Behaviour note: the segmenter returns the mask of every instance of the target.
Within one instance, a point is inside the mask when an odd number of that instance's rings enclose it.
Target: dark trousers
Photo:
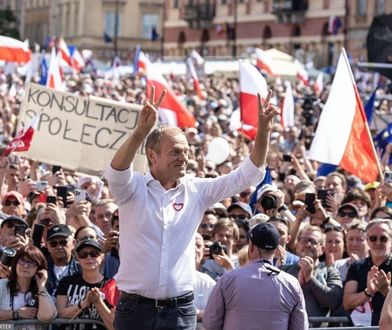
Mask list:
[[[182,303],[176,303],[175,306],[161,307],[156,307],[155,304],[145,302],[140,300],[137,295],[122,294],[117,306],[115,314],[114,324],[115,330],[175,330],[179,329],[186,330],[192,330],[196,329],[196,308],[193,301]],[[194,296],[191,292],[188,294]]]

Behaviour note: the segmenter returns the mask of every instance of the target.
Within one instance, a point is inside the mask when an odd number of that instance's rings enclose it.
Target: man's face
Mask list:
[[[104,232],[105,236],[109,233],[112,228],[111,227],[111,221],[113,213],[116,211],[117,207],[114,203],[107,203],[109,204],[102,205],[98,205],[96,208],[95,213],[96,221],[96,225]]]
[[[201,224],[199,225],[198,232],[206,239],[211,239],[214,225],[217,221],[217,219],[215,215],[213,214],[204,214]]]
[[[0,230],[0,232],[2,244],[7,245],[7,242],[9,238],[13,238],[15,233],[15,226],[17,223],[13,221],[6,221],[8,222],[4,223]]]
[[[163,134],[158,152],[152,151],[150,159],[151,163],[151,171],[160,177],[170,178],[173,180],[177,180],[185,175],[188,162],[189,150],[189,145],[184,135],[178,132],[168,131]]]
[[[327,189],[328,189],[334,192],[334,193],[343,195],[345,192],[341,178],[335,175],[330,175],[332,176],[327,177],[326,184]]]
[[[232,251],[232,250],[234,243],[234,239],[232,230],[228,228],[220,228],[220,229],[216,231],[214,237],[214,241],[218,241],[220,242],[227,247],[228,251]]]
[[[283,223],[279,221],[268,221],[276,227],[280,235],[279,245],[285,248],[288,242],[290,241],[291,237],[288,232],[288,227]]]
[[[55,236],[50,239],[46,244],[49,251],[56,265],[56,262],[60,262],[69,261],[71,257],[73,248],[74,248],[74,241],[71,237]]]
[[[24,205],[19,202],[15,197],[11,196],[10,195],[3,203],[3,204],[2,208],[3,212],[9,215],[15,215],[21,217],[23,216],[24,212],[23,207],[24,209]]]
[[[234,207],[229,213],[229,217],[233,219],[234,220],[238,219],[245,220],[250,218],[250,215],[245,211],[242,208],[238,207]]]
[[[372,257],[386,257],[391,251],[391,231],[387,224],[375,224],[367,230],[367,242],[370,249],[370,253]]]
[[[368,246],[366,237],[366,233],[357,229],[352,229],[347,232],[346,240],[347,244],[347,251],[350,255],[354,253],[354,254],[358,255],[360,259],[366,257],[367,253],[369,247]]]
[[[15,185],[19,182],[19,178],[18,169],[12,168],[11,167],[8,171],[7,176],[6,175],[8,185],[12,185],[11,186]]]
[[[296,251],[298,256],[302,257],[309,256],[315,260],[316,260],[322,255],[323,251],[322,239],[322,235],[319,231],[307,230],[302,233],[302,234],[298,241]]]

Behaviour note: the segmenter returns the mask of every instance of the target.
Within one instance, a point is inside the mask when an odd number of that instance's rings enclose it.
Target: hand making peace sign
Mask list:
[[[277,108],[270,104],[270,100],[272,95],[272,90],[270,89],[269,88],[267,96],[264,102],[265,103],[262,103],[260,94],[259,93],[257,94],[258,98],[258,129],[260,129],[268,131],[272,128],[272,120],[275,115],[280,113],[280,112]]]
[[[158,113],[158,109],[164,98],[167,90],[163,90],[157,101],[154,101],[155,97],[155,87],[151,85],[150,91],[150,95],[149,100],[146,100],[140,113],[140,117],[138,123],[138,125],[148,132],[150,131],[156,122]]]

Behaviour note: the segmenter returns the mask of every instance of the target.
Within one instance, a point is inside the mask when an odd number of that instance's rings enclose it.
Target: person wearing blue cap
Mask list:
[[[297,279],[273,266],[272,261],[279,244],[280,235],[275,226],[269,223],[259,223],[249,232],[250,240],[248,254],[250,261],[248,265],[237,269],[223,275],[218,281],[211,294],[203,316],[203,326],[207,329],[223,329],[228,330],[241,329],[245,324],[247,329],[279,329],[302,330],[308,328],[307,316],[304,297],[299,283]]]

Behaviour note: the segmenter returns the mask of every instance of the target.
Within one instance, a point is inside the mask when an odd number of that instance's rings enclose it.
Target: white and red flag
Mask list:
[[[7,146],[2,152],[2,156],[7,157],[12,151],[25,151],[29,150],[33,137],[35,130],[36,130],[42,113],[39,113],[33,117],[30,123],[20,130],[16,136]]]
[[[323,75],[321,72],[317,77],[317,78],[314,84],[314,91],[317,96],[319,96],[321,93],[324,87],[323,80]]]
[[[157,67],[152,68],[152,64],[148,60],[146,69],[147,73],[147,97],[151,96],[150,95],[151,86],[154,86],[156,95],[160,95],[166,88],[166,94],[158,110],[160,122],[174,126],[177,126],[181,128],[191,127],[195,127],[196,121],[192,113],[188,111],[184,104],[180,101],[163,76],[159,71]]]
[[[268,93],[268,87],[264,78],[257,68],[251,64],[243,61],[239,61],[240,75],[240,103],[241,123],[244,125],[242,131],[248,138],[254,139],[256,135],[258,123],[258,100],[257,93],[259,93],[262,99],[265,99]],[[253,128],[249,130],[249,126]]]
[[[46,84],[46,86],[60,91],[65,91],[65,88],[63,83],[62,76],[59,64],[59,60],[54,47],[52,49],[49,68],[48,73],[48,78]]]
[[[60,37],[57,45],[58,51],[60,55],[61,60],[60,63],[61,66],[72,66],[72,61],[70,52],[68,47],[65,41],[62,37]]]
[[[194,89],[196,93],[200,100],[204,100],[205,98],[205,97],[200,84],[196,70],[193,63],[193,59],[190,57],[188,57],[186,62],[190,72],[194,87]]]
[[[27,42],[23,42],[19,40],[5,36],[0,36],[0,60],[11,62],[26,63],[30,61],[31,57],[31,52],[29,49]]]
[[[295,124],[294,117],[295,109],[294,98],[291,83],[287,81],[285,83],[286,88],[285,95],[282,108],[282,115],[281,113],[282,125],[285,127],[293,127]]]
[[[276,74],[275,64],[271,56],[266,52],[258,48],[255,49],[256,60],[256,64],[257,68],[271,76],[275,76]]]
[[[309,158],[321,162],[339,166],[348,172],[355,175],[360,178],[365,182],[372,182],[377,180],[378,176],[382,174],[381,168],[379,162],[371,137],[365,113],[363,107],[344,48],[340,56],[336,72],[328,98],[321,114],[316,132],[309,153]]]
[[[75,71],[80,72],[85,66],[85,62],[81,54],[76,47],[75,47],[74,51],[73,51],[71,59],[72,67]]]
[[[296,59],[294,62],[297,68],[297,76],[296,74],[297,79],[298,79],[303,82],[304,85],[308,85],[309,80],[309,76],[307,71],[304,65]]]

